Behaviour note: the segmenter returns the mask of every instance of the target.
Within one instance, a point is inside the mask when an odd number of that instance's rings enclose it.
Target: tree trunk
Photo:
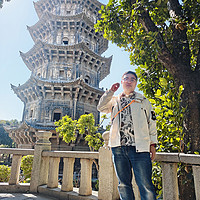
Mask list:
[[[182,169],[180,173],[182,174],[178,177],[179,191],[179,199],[182,200],[187,200],[191,199],[192,200],[196,200],[194,186],[194,182],[192,174],[192,170],[191,167],[187,167],[187,171],[184,169]]]
[[[184,140],[186,146],[189,142],[190,144],[188,151],[187,152],[185,148],[185,154],[186,152],[191,153],[195,153],[193,152],[198,151],[200,154],[200,82],[199,75],[197,79],[193,78],[195,77],[190,77],[189,80],[190,82],[186,83],[188,84],[184,86],[183,100],[184,106],[187,106],[187,112],[186,110],[184,129],[185,127],[185,134]]]

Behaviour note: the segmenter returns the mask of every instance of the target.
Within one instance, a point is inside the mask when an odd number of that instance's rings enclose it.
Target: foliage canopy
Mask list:
[[[161,144],[161,149],[165,151],[181,151],[180,142],[184,135],[182,131],[185,131],[185,151],[195,152],[199,150],[200,138],[198,135],[199,129],[196,124],[200,125],[199,117],[200,113],[199,97],[200,83],[199,79],[200,73],[200,1],[186,0],[181,1],[175,0],[124,0],[120,1],[116,0],[110,0],[106,6],[102,6],[101,14],[101,18],[95,26],[97,31],[103,31],[104,37],[122,47],[130,53],[130,59],[133,65],[139,66],[136,71],[140,79],[139,87],[147,97],[151,99],[152,104],[156,107],[156,112],[158,116],[158,128]],[[185,127],[182,126],[185,119]]]
[[[73,120],[68,116],[67,115],[65,116],[60,120],[54,123],[57,126],[56,131],[59,132],[59,136],[62,137],[65,142],[68,143],[75,141],[78,134],[84,135],[83,136],[84,138],[91,150],[98,150],[102,145],[103,147],[103,139],[101,133],[98,132],[98,130],[101,124],[99,125],[95,125],[95,121],[94,117],[92,113],[89,114],[81,115],[77,122],[77,120]],[[106,115],[102,115],[103,119],[106,119]]]

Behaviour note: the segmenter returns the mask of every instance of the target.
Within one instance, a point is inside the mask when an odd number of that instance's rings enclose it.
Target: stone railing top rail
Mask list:
[[[42,154],[42,156],[47,157],[45,156],[56,157],[61,157],[74,158],[78,158],[93,159],[99,159],[99,152],[95,152],[83,151],[43,151]]]
[[[155,161],[161,162],[178,163],[180,162],[185,163],[197,165],[200,165],[200,155],[191,154],[177,153],[171,153],[157,152],[156,156]],[[94,159],[98,159],[99,157],[99,152],[95,152],[77,151],[43,151],[42,156],[48,157],[46,156],[55,157],[66,157],[77,158]],[[5,154],[24,155],[34,155],[34,149],[29,149],[9,148],[0,148],[0,154]]]
[[[22,155],[34,155],[34,149],[27,149],[13,148],[0,148],[0,154],[7,154]]]
[[[192,154],[176,153],[163,153],[159,152],[161,153],[156,153],[156,157],[155,159],[156,161],[165,162],[174,162],[179,163],[179,162],[191,164],[198,165],[200,165],[200,155]]]

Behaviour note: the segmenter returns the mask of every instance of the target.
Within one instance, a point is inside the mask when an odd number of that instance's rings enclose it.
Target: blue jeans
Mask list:
[[[141,200],[156,200],[155,190],[151,180],[152,174],[152,165],[151,161],[150,154],[149,152],[142,152],[138,153],[136,152],[136,148],[133,146],[123,146],[119,147],[115,147],[111,148],[112,152],[112,156],[116,173],[119,183],[118,188],[121,200],[134,200],[135,198],[134,193],[132,187],[132,167],[135,176],[135,180],[138,186],[140,192]]]

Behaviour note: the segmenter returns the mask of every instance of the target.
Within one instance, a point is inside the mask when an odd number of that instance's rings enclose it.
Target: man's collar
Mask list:
[[[136,96],[134,95],[136,94],[134,90],[133,92],[127,95],[123,92],[121,93],[121,97],[124,97],[129,98],[133,96]]]

